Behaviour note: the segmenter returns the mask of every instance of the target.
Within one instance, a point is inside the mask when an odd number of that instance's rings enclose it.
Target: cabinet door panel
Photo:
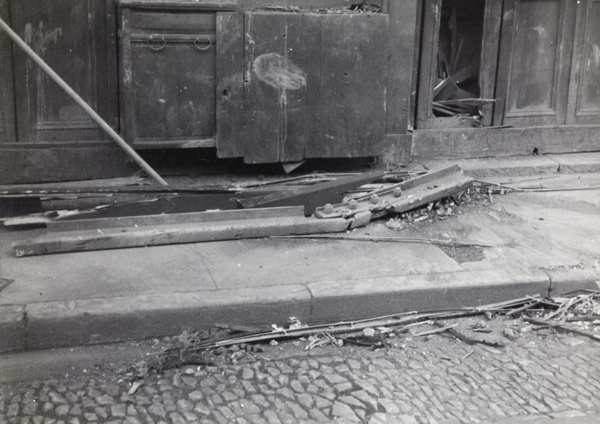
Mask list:
[[[12,46],[9,37],[4,34],[0,33],[0,99],[2,99],[0,102],[0,143],[15,142],[14,100],[13,81]],[[8,3],[4,2],[0,2],[0,16],[9,23],[8,14]]]
[[[569,109],[568,124],[600,124],[600,4],[600,0],[588,0],[580,2],[578,9],[575,46],[573,56],[572,74],[569,98]]]
[[[109,71],[115,73],[115,69],[109,69],[107,18],[112,13],[105,7],[112,4],[103,0],[58,0],[50,2],[39,0],[22,0],[11,2],[12,20],[16,31],[35,52],[39,55],[89,104],[111,123],[116,123],[109,115]],[[17,123],[20,142],[35,142],[81,140],[91,140],[105,138],[103,134],[80,107],[33,62],[22,51],[15,49],[15,86],[17,110]]]
[[[165,141],[171,139],[181,140],[192,137],[200,138],[215,136],[215,47],[214,36],[203,36],[198,40],[193,37],[181,42],[163,41],[154,41],[150,43],[142,41],[132,43],[132,74],[135,109],[135,141]],[[160,36],[155,38],[164,39]]]
[[[216,15],[213,11],[204,12],[167,10],[139,10],[135,8],[122,8],[120,17],[121,35],[120,45],[121,71],[120,101],[121,105],[122,129],[127,141],[140,148],[214,147],[216,127],[216,58],[217,40],[215,35]]]
[[[564,124],[566,113],[566,100],[568,87],[571,51],[575,13],[575,2],[568,0],[509,0],[506,5],[505,22],[503,30],[500,58],[499,97],[505,101],[504,116],[504,124],[524,126],[531,125],[553,125]]]

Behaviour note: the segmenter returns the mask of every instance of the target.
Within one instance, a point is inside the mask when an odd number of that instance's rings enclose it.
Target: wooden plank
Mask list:
[[[263,209],[215,211],[149,215],[145,216],[134,216],[116,217],[92,219],[82,219],[67,221],[56,221],[49,224],[48,229],[54,232],[91,230],[115,228],[123,228],[127,227],[138,228],[162,225],[175,225],[189,223],[206,223],[222,221],[229,221],[255,219],[264,219],[294,217],[303,217],[303,211],[301,207],[297,206],[291,206],[289,207],[283,207]]]
[[[133,75],[131,71],[133,64],[132,58],[131,29],[131,9],[124,8],[120,10],[118,23],[119,27],[119,60],[121,72],[119,72],[119,97],[121,130],[124,139],[130,143],[136,138],[135,133],[135,105],[133,93],[134,87]]]
[[[515,24],[515,19],[514,12],[516,0],[504,0],[499,50],[498,53],[498,60],[496,82],[496,91],[495,95],[497,102],[494,108],[492,124],[495,126],[503,126],[506,104],[506,98],[508,93],[509,77],[509,69],[513,45],[512,41]]]
[[[498,54],[500,42],[500,33],[502,22],[502,2],[491,0],[485,0],[483,28],[481,58],[479,73],[480,97],[491,99],[495,98],[496,72],[497,72]],[[495,105],[492,104],[481,107],[483,117],[482,122],[482,126],[491,126],[493,119],[493,112]]]
[[[310,109],[313,113],[311,121],[312,126],[311,137],[307,140],[305,154],[306,158],[356,157],[375,156],[382,153],[386,121],[385,99],[387,83],[388,30],[389,20],[386,14],[331,14],[329,15],[314,15],[309,18],[319,21],[321,32],[320,69],[318,101],[310,103]]]
[[[303,205],[305,215],[311,215],[317,207],[329,203],[338,203],[341,199],[344,193],[359,186],[372,182],[383,177],[384,173],[381,171],[375,171],[369,173],[348,177],[333,181],[317,184],[312,186],[298,187],[291,188],[289,191],[246,199],[239,199],[238,201],[244,208],[271,207],[297,205]]]
[[[187,221],[176,224],[135,227],[128,226],[122,227],[85,230],[81,231],[53,232],[32,241],[15,244],[13,248],[17,256],[25,256],[65,252],[74,252],[109,249],[139,247],[224,240],[303,234],[313,234],[345,231],[348,227],[348,221],[342,218],[329,220],[324,220],[299,216],[267,217],[258,216],[252,219],[219,220],[202,222]]]
[[[409,113],[409,120],[408,127],[410,131],[415,129],[417,117],[417,105],[419,77],[420,58],[421,48],[420,49],[422,38],[421,25],[423,17],[424,9],[422,1],[417,8],[417,20],[416,18],[417,25],[415,42],[413,48],[413,61],[412,74],[413,76],[410,90]]]
[[[242,157],[244,153],[243,120],[243,92],[244,88],[243,81],[244,39],[243,14],[234,12],[219,12],[217,16],[217,46],[216,69],[217,85],[216,108],[216,144],[218,157],[223,158]]]
[[[410,110],[411,88],[416,73],[413,74],[414,58],[414,51],[419,49],[416,41],[418,36],[416,28],[419,2],[406,0],[394,0],[388,2],[389,12],[389,49],[386,121],[386,134],[404,134],[408,130]]]
[[[384,216],[391,212],[400,213],[406,212],[465,190],[472,185],[474,180],[464,174],[458,165],[454,165],[434,171],[390,186],[373,190],[353,198],[356,203],[355,207],[350,211],[348,202],[335,204],[328,210],[324,207],[318,207],[315,212],[315,216],[326,219],[344,216],[351,211],[357,222],[353,223],[351,229],[361,225],[359,216],[367,218],[365,223],[368,223],[371,218]],[[400,197],[396,197],[393,192],[399,188],[402,194]],[[375,195],[378,197],[375,202],[371,197]]]
[[[244,145],[244,159],[246,163],[289,162],[304,160],[304,148],[312,122],[307,121],[308,101],[308,90],[314,86],[313,81],[315,76],[306,71],[305,66],[315,66],[314,47],[320,45],[318,38],[320,34],[313,29],[307,14],[281,13],[246,13],[245,18],[245,74],[244,119],[246,127],[246,139]]]
[[[425,125],[425,121],[432,116],[432,95],[435,84],[435,78],[439,37],[440,22],[442,7],[442,0],[425,0],[423,7],[423,20],[421,36],[422,37],[418,92],[417,99],[416,127],[420,128]]]
[[[89,204],[88,208],[96,208],[99,204],[108,206],[85,212],[78,216],[71,216],[66,219],[93,219],[130,216],[137,216],[199,212],[210,210],[230,210],[240,208],[234,198],[243,198],[254,197],[258,194],[253,191],[239,193],[189,194],[181,194],[137,195],[131,194],[127,196],[112,196],[108,198],[99,197],[91,198],[86,202],[86,198],[73,201],[65,200],[65,204],[78,207],[75,209],[85,209],[87,203]],[[44,202],[44,206],[51,204],[56,206],[52,209],[68,209],[62,206],[61,201]],[[119,200],[120,197],[124,197],[130,201]],[[258,190],[258,193],[264,193],[264,190]],[[143,196],[149,199],[143,200]],[[2,204],[2,198],[0,198],[0,204]]]
[[[505,128],[452,129],[433,131],[416,131],[413,136],[413,148],[412,152],[414,160],[429,159],[452,159],[500,156],[531,155],[535,147],[541,154],[587,152],[600,150],[600,126],[554,126],[552,127]]]
[[[12,51],[13,53],[11,39],[3,34],[0,38],[0,98],[3,99],[0,103],[0,145],[3,143],[16,141],[15,122],[15,107],[13,66]],[[10,20],[8,2],[2,1],[0,4],[0,17],[10,25]]]
[[[119,73],[118,50],[118,15],[116,2],[109,2],[106,2],[106,14],[104,22],[96,20],[96,33],[100,34],[104,33],[106,42],[106,55],[98,55],[97,59],[97,66],[101,69],[105,69],[106,75],[108,76],[105,96],[107,97],[107,110],[105,121],[114,129],[118,131],[119,127],[119,81],[118,77]]]

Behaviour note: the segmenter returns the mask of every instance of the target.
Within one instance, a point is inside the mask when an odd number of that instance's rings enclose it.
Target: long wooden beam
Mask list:
[[[295,234],[310,234],[347,231],[350,221],[343,218],[326,220],[315,218],[305,218],[302,207],[288,207],[261,209],[225,211],[115,218],[58,222],[52,225],[48,233],[30,241],[18,242],[13,247],[16,257],[47,254],[162,245],[254,238]]]
[[[165,186],[169,184],[147,163],[139,156],[131,146],[121,138],[117,132],[104,121],[96,111],[92,108],[34,51],[11,29],[9,25],[0,18],[0,27],[12,40],[15,44],[19,47],[53,80],[90,116],[92,120],[104,130],[133,160],[151,177],[160,184]]]

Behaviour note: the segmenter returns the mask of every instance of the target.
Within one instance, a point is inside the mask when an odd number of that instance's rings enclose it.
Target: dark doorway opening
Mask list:
[[[494,101],[483,97],[489,94],[489,72],[484,63],[490,53],[484,46],[489,47],[489,24],[490,16],[489,1],[473,0],[426,0],[423,18],[423,27],[417,117],[417,129],[480,127],[486,125],[483,110]],[[493,47],[493,54],[497,56],[497,48]]]

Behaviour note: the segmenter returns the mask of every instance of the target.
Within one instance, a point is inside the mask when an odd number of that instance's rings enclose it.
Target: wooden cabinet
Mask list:
[[[505,5],[506,12],[503,25],[499,65],[497,96],[504,102],[504,107],[497,108],[495,120],[497,124],[520,126],[579,124],[600,124],[600,55],[598,49],[600,41],[600,0],[506,0]]]
[[[120,78],[121,84],[120,97],[122,130],[127,141],[138,148],[195,147],[210,147],[215,145],[216,123],[216,55],[217,49],[216,24],[216,11],[203,9],[198,10],[156,9],[149,7],[132,7],[122,1],[120,15],[121,47]]]
[[[375,156],[380,152],[385,132],[386,116],[385,102],[387,75],[388,16],[383,14],[335,14],[252,12],[243,13],[209,9],[201,4],[198,9],[163,8],[158,10],[148,6],[131,6],[131,0],[121,0],[121,105],[122,131],[134,147],[217,147],[218,157],[243,157],[247,163],[289,162],[310,158]]]
[[[38,0],[10,1],[11,23],[14,29],[71,87],[112,125],[117,128],[116,101],[116,82],[113,76],[116,72],[116,51],[114,27],[114,2],[105,0],[55,0],[50,2]],[[14,88],[16,104],[16,121],[19,143],[80,142],[105,139],[105,135],[75,102],[19,49],[14,48]],[[10,62],[1,61],[0,68],[10,67]]]

